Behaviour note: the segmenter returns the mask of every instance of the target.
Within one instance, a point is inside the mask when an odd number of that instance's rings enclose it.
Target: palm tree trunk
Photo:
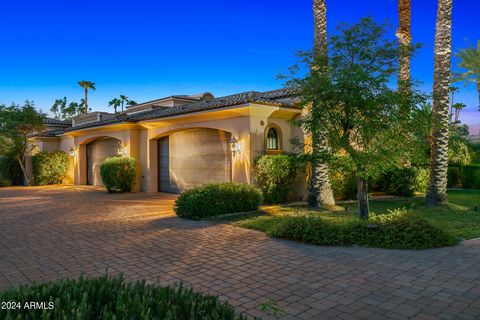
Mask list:
[[[400,91],[406,92],[410,92],[410,81],[411,77],[410,64],[410,60],[411,56],[410,51],[412,39],[411,36],[411,0],[398,0],[398,5],[399,27],[396,34],[398,38],[400,46],[399,47],[399,69],[398,86]]]
[[[447,187],[448,153],[449,129],[449,122],[448,118],[449,106],[449,92],[451,67],[452,17],[452,0],[438,0],[437,16],[435,38],[434,77],[433,100],[433,108],[432,112],[433,122],[433,142],[430,163],[430,180],[427,192],[426,201],[427,205],[439,205],[447,202],[447,195],[446,191]]]
[[[333,194],[329,179],[329,169],[327,163],[314,157],[315,161],[312,161],[312,170],[308,198],[308,205],[312,208],[327,208],[335,205]],[[326,23],[327,25],[326,10],[326,5],[325,0],[313,0],[314,32],[314,67],[318,62],[320,66],[328,67],[328,55],[327,34]],[[317,155],[327,151],[328,148],[326,136],[320,128],[312,132],[312,154]],[[315,111],[313,109],[318,107],[313,102],[311,112]]]
[[[85,98],[84,112],[85,114],[88,113],[88,88],[85,88],[84,91],[84,100]]]

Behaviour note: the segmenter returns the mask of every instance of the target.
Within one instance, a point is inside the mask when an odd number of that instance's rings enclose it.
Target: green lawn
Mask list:
[[[464,239],[470,239],[480,237],[480,190],[453,190],[448,192],[449,198],[449,204],[444,207],[438,208],[429,208],[424,205],[424,197],[419,197],[388,200],[371,200],[370,203],[371,212],[377,214],[385,214],[394,209],[400,208],[404,208],[424,218],[436,226],[448,233],[456,237]],[[264,212],[239,216],[234,216],[227,219],[237,225],[243,227],[261,230],[268,230],[270,225],[274,223],[272,217],[288,215],[289,216],[319,216],[328,221],[342,223],[355,220],[357,207],[355,203],[340,203],[341,207],[346,207],[347,211],[325,212],[310,211],[305,207],[285,207],[279,206],[265,207]],[[476,205],[478,211],[473,210]]]

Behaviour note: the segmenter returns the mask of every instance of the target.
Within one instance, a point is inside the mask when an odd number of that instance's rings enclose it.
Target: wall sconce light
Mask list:
[[[232,136],[232,137],[229,142],[231,151],[234,157],[237,153],[241,152],[240,151],[240,145],[238,141]]]
[[[77,153],[77,149],[75,146],[71,148],[69,152],[69,155],[72,157],[76,157]]]
[[[126,146],[120,142],[118,147],[117,150],[117,155],[120,156],[125,156],[126,154]]]
[[[30,156],[34,156],[40,152],[41,151],[39,147],[35,144],[34,143],[31,147],[30,152],[29,151]]]

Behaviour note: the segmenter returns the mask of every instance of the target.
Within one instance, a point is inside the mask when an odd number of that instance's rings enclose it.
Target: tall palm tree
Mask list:
[[[459,121],[460,111],[466,107],[467,106],[463,103],[456,103],[452,106],[454,110],[455,108],[455,121],[453,122],[457,123]]]
[[[450,113],[449,118],[451,122],[453,115],[453,108],[455,93],[457,93],[459,92],[458,87],[452,86],[450,86],[449,89],[451,95],[450,104]]]
[[[89,89],[96,90],[95,85],[95,83],[90,81],[83,80],[77,83],[80,85],[83,89],[84,87],[84,100],[85,102],[84,107],[84,113],[88,113],[88,91]]]
[[[124,103],[127,102],[128,102],[128,97],[124,95],[120,95],[121,105],[121,111],[123,114],[124,108]]]
[[[311,208],[324,208],[334,206],[335,202],[329,178],[329,167],[324,161],[318,160],[312,161],[312,170],[309,189],[308,199],[308,203]],[[327,30],[326,27],[327,22],[326,11],[326,4],[325,0],[313,0],[314,32],[314,66],[318,65],[328,67],[328,61]],[[328,147],[326,137],[319,129],[312,132],[312,154],[318,154],[324,152]],[[317,108],[314,102],[311,107],[313,113],[313,108]],[[313,71],[318,73],[318,70]]]
[[[447,202],[447,196],[446,192],[447,186],[448,154],[449,132],[449,92],[451,72],[451,60],[452,52],[451,48],[452,36],[452,0],[438,0],[435,37],[433,103],[432,118],[433,116],[433,139],[430,163],[430,180],[427,192],[426,201],[427,205],[439,205]]]
[[[398,0],[398,8],[399,26],[397,30],[396,35],[399,41],[400,48],[399,55],[399,67],[398,86],[401,91],[410,91],[410,78],[411,80],[410,63],[411,55],[410,53],[412,40],[411,33],[411,0]]]
[[[119,106],[121,102],[118,98],[115,98],[113,99],[109,102],[109,106],[113,106],[114,108],[115,115],[117,112],[117,107]]]
[[[478,40],[476,48],[470,45],[468,48],[462,49],[455,55],[460,59],[459,67],[466,69],[467,71],[460,75],[460,79],[467,83],[472,82],[476,84],[479,97],[479,112],[480,110],[480,40]]]

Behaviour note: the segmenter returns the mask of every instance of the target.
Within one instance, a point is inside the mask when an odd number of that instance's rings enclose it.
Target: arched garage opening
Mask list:
[[[195,186],[211,182],[222,182],[231,181],[231,153],[229,144],[230,138],[230,133],[220,130],[204,128],[194,128],[173,133],[158,140],[158,192],[177,193]]]
[[[110,137],[101,137],[103,138],[98,138],[87,144],[86,149],[86,160],[87,172],[86,181],[88,185],[103,186],[100,173],[100,167],[104,160],[108,157],[117,156],[118,152],[117,151],[121,142],[120,140]]]

